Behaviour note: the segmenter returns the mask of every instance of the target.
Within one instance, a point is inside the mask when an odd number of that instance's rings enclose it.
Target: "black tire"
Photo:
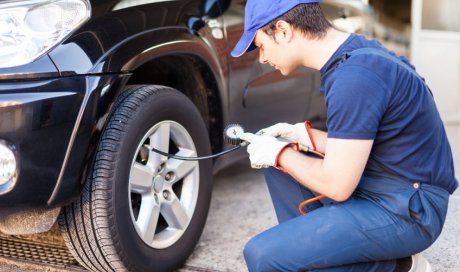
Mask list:
[[[170,159],[163,165],[163,170],[158,169],[152,183],[150,194],[137,190],[138,167],[151,167],[155,155],[146,153],[157,132],[148,137],[148,133],[156,128],[171,127],[169,138],[170,153],[174,153],[175,138],[179,134],[186,141],[188,133],[196,150],[195,156],[210,155],[209,137],[203,119],[195,106],[185,95],[171,88],[160,86],[135,86],[128,88],[117,104],[102,136],[97,152],[91,175],[86,181],[80,200],[62,209],[59,219],[60,228],[68,247],[76,259],[89,270],[96,271],[171,271],[181,266],[193,250],[203,230],[211,199],[212,162],[208,160],[196,162],[190,166],[190,172],[181,181],[179,175],[173,186],[167,187],[166,170],[170,171]],[[182,207],[182,199],[186,198],[191,207]],[[166,233],[174,233],[173,239],[164,239]],[[154,224],[154,210],[161,213]],[[149,203],[147,199],[154,202],[153,206],[141,206]],[[149,221],[146,228],[140,223]],[[148,234],[155,233],[151,241]],[[151,226],[155,226],[155,231],[149,231]],[[151,208],[150,218],[146,212]],[[141,190],[148,190],[145,185]],[[149,176],[141,181],[149,180]]]

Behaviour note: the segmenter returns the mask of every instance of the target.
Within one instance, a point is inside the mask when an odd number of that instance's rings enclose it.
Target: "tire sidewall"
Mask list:
[[[186,129],[193,139],[198,156],[210,155],[210,145],[207,130],[200,114],[191,101],[180,92],[164,87],[161,91],[149,96],[145,100],[131,108],[130,119],[125,126],[125,130],[120,140],[119,157],[116,163],[113,180],[112,201],[114,227],[112,235],[118,238],[119,243],[117,251],[122,252],[124,256],[120,256],[126,268],[132,271],[164,271],[176,268],[183,263],[192,251],[200,236],[205,223],[210,203],[211,189],[212,162],[209,160],[199,161],[199,188],[197,201],[193,215],[187,228],[179,240],[169,247],[164,249],[154,249],[145,244],[138,235],[132,222],[129,199],[129,176],[133,159],[136,153],[136,149],[147,132],[157,123],[168,120],[179,123]],[[129,105],[129,101],[120,105]],[[126,110],[126,108],[116,110]]]

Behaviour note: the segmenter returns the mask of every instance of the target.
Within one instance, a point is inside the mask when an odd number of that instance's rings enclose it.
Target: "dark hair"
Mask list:
[[[327,31],[331,26],[331,24],[325,17],[319,4],[317,3],[311,3],[307,4],[300,4],[290,10],[286,13],[277,18],[266,25],[261,29],[267,34],[275,39],[276,21],[283,20],[292,25],[296,29],[300,30],[303,34],[307,35],[307,37],[315,39],[321,39],[326,35]]]

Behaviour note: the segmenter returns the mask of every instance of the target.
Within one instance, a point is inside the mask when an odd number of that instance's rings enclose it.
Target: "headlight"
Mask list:
[[[60,42],[87,20],[90,18],[91,10],[89,0],[26,0],[22,1],[14,0],[0,1],[0,68],[11,67],[21,65],[32,62]]]

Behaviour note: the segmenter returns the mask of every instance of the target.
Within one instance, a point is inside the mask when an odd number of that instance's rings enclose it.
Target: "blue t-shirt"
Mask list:
[[[445,189],[451,193],[459,186],[455,176],[452,155],[443,124],[430,91],[421,77],[414,73],[414,69],[404,57],[399,58],[376,41],[352,34],[338,49],[321,70],[321,90],[324,94],[327,110],[327,126],[329,138],[353,139],[371,139],[375,141],[364,174],[370,174],[395,176],[407,180],[431,184]],[[353,51],[361,48],[374,48],[383,52],[386,57],[376,54],[365,53],[353,55]]]

